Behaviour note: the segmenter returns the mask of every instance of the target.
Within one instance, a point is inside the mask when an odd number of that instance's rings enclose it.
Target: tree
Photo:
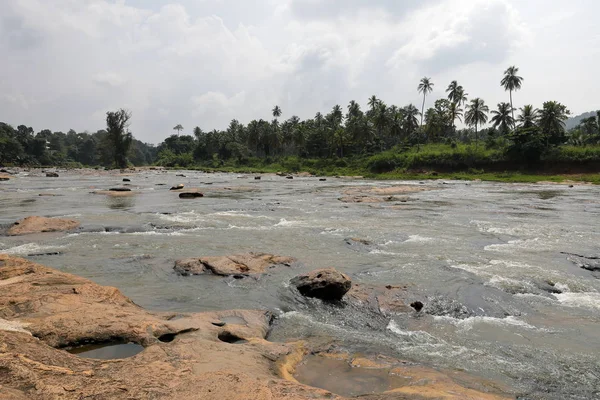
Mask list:
[[[405,131],[408,136],[410,136],[414,134],[418,127],[419,121],[418,123],[418,118],[421,114],[417,108],[413,104],[409,104],[403,108],[403,126]]]
[[[520,108],[521,114],[518,116],[517,121],[521,127],[526,129],[535,126],[537,122],[538,116],[539,111],[531,105],[525,105],[524,107]]]
[[[476,149],[478,144],[478,127],[486,123],[488,118],[487,113],[489,109],[485,104],[483,100],[479,98],[471,99],[471,102],[467,108],[465,115],[465,123],[470,126],[475,126],[476,142]]]
[[[514,111],[512,97],[512,92],[520,89],[522,85],[523,78],[517,75],[519,68],[514,66],[510,66],[504,73],[504,77],[501,81],[501,85],[504,87],[505,91],[509,91],[510,97],[510,104],[513,121],[514,125]]]
[[[500,132],[504,135],[508,134],[510,130],[509,126],[514,126],[514,120],[511,114],[513,110],[508,103],[503,102],[498,104],[498,109],[490,112],[494,115],[491,119],[494,128],[499,128]]]
[[[423,94],[423,101],[421,113],[421,127],[423,124],[423,117],[426,95],[432,92],[434,84],[431,82],[431,78],[425,77],[423,78],[422,78],[419,85],[418,86],[418,92]]]
[[[273,109],[272,112],[273,117],[276,118],[280,117],[282,114],[281,108],[280,107],[276,105]]]
[[[543,108],[539,111],[538,118],[538,125],[542,133],[546,139],[546,148],[551,144],[557,145],[565,141],[564,135],[565,131],[565,122],[570,113],[566,106],[558,102],[552,101],[548,101],[543,104]]]
[[[106,120],[108,137],[111,143],[115,163],[118,168],[123,168],[127,167],[127,154],[132,141],[132,134],[128,131],[129,121],[131,117],[131,112],[124,109],[121,109],[115,112],[107,112]]]
[[[173,129],[173,130],[177,130],[179,136],[181,130],[183,130],[184,129],[182,125],[180,124],[176,125]]]

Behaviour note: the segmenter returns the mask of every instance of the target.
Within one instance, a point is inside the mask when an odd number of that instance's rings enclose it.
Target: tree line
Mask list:
[[[436,99],[431,107],[425,109],[427,98],[433,92],[434,81],[426,76],[418,83],[417,90],[423,97],[420,111],[413,103],[403,106],[389,105],[375,96],[369,97],[366,110],[353,100],[344,108],[337,104],[326,113],[317,112],[313,118],[302,120],[296,115],[282,121],[283,110],[277,105],[271,110],[272,120],[255,119],[245,125],[234,118],[225,130],[204,131],[199,127],[194,128],[191,135],[181,134],[185,127],[178,123],[173,129],[177,131],[155,147],[135,140],[127,129],[131,115],[126,109],[107,113],[107,129],[92,134],[70,131],[66,134],[44,130],[34,135],[32,129],[21,125],[15,129],[5,124],[0,124],[0,162],[54,164],[73,162],[89,165],[111,165],[122,167],[130,163],[135,165],[154,164],[185,167],[197,164],[221,162],[232,160],[241,165],[258,156],[267,162],[276,157],[295,156],[307,158],[340,158],[370,155],[391,150],[400,152],[431,143],[443,143],[453,146],[462,143],[473,144],[475,152],[481,148],[503,149],[509,157],[533,163],[551,149],[564,144],[579,146],[600,144],[600,114],[585,119],[574,129],[567,133],[565,125],[570,113],[566,106],[556,101],[546,101],[538,109],[530,104],[517,109],[513,105],[513,96],[524,84],[517,67],[511,65],[503,74],[500,85],[508,94],[508,101],[499,103],[492,111],[481,97],[471,97],[457,81],[452,81],[445,90],[445,97]],[[463,123],[465,127],[458,130],[457,123]]]

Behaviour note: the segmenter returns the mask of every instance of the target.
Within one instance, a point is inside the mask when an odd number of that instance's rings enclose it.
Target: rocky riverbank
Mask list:
[[[266,340],[273,315],[269,311],[239,310],[198,313],[157,313],[144,310],[114,288],[101,286],[82,278],[0,253],[0,397],[8,399],[187,399],[343,399],[335,394],[301,383],[302,374],[296,375],[296,368],[309,362],[314,363],[308,354],[321,354],[324,360],[331,351],[331,346],[320,343],[318,347],[308,341],[277,343]],[[370,367],[391,378],[392,386],[380,385],[375,388],[381,392],[360,397],[366,399],[493,399],[510,398],[499,394],[499,387],[472,378],[467,389],[452,373],[435,370],[403,361],[377,358],[371,361],[346,355],[338,365],[340,371],[332,370],[333,379],[351,364],[368,377]],[[138,343],[144,350],[128,358],[102,360],[82,357],[66,350],[89,344],[108,345],[118,343]],[[402,375],[402,379],[392,379],[394,374]]]

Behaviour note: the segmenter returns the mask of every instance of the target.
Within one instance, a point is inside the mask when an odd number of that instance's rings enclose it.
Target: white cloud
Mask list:
[[[133,111],[132,132],[144,141],[158,142],[171,133],[172,125],[180,123],[186,127],[200,125],[203,129],[224,128],[232,117],[245,123],[254,118],[269,118],[271,107],[279,103],[286,118],[294,114],[305,118],[353,99],[365,104],[368,96],[375,94],[390,103],[401,105],[420,100],[415,88],[422,75],[432,76],[436,85],[431,101],[441,95],[449,80],[458,79],[471,94],[483,97],[492,106],[506,96],[498,84],[502,72],[507,65],[518,64],[525,78],[523,90],[516,95],[516,102],[540,103],[550,98],[564,102],[577,112],[600,107],[595,95],[600,89],[595,71],[600,55],[594,48],[600,35],[594,16],[600,14],[600,4],[586,0],[574,0],[569,4],[556,1],[533,0],[527,3],[514,0],[432,0],[404,2],[393,0],[224,0],[220,1],[166,0],[15,0],[0,2],[0,49],[6,60],[0,64],[0,78],[0,121],[65,131],[103,128],[105,111],[126,106]]]

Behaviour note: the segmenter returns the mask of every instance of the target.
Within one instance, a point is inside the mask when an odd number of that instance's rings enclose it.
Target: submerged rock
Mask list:
[[[344,243],[350,248],[355,251],[368,252],[372,250],[376,247],[373,242],[372,242],[368,240],[354,237],[352,238],[348,238],[344,239]]]
[[[352,280],[346,275],[333,268],[327,269],[321,269],[313,271],[307,274],[298,276],[292,279],[291,282],[303,296],[309,297],[313,297],[328,301],[332,301],[341,300],[344,295],[352,288]]]
[[[179,198],[186,199],[190,199],[203,197],[204,196],[202,193],[198,192],[185,192],[179,194]]]
[[[55,172],[47,172],[46,175],[46,177],[59,177],[59,174]]]
[[[596,272],[600,271],[600,256],[581,255],[572,253],[563,252],[561,253],[567,255],[567,259],[569,260],[580,268],[584,269],[589,271]]]
[[[55,218],[50,218],[35,216],[31,216],[18,221],[7,231],[8,235],[13,236],[31,234],[36,233],[49,232],[66,231],[74,229],[79,226],[79,222],[71,219]]]
[[[293,257],[289,257],[260,253],[251,253],[227,256],[220,256],[193,258],[182,259],[175,262],[174,270],[181,275],[199,275],[207,273],[223,276],[245,276],[265,273],[267,269],[277,266],[290,266],[296,261]]]
[[[110,188],[109,191],[114,192],[130,192],[131,190],[130,188],[120,187],[116,187],[114,188]]]
[[[178,185],[171,187],[170,190],[180,190],[184,188],[184,184],[178,184]]]

